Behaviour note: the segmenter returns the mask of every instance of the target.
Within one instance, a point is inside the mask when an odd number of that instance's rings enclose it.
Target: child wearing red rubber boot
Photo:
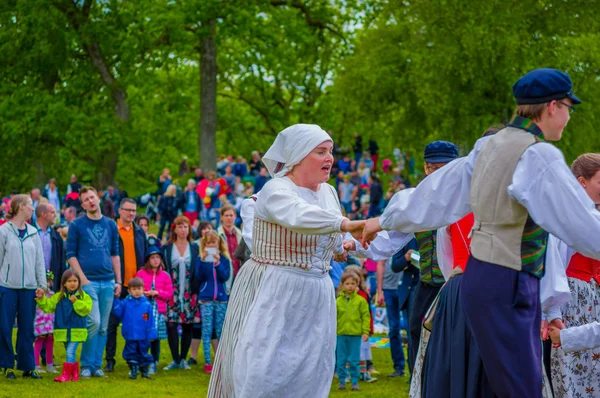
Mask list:
[[[42,293],[36,294],[36,301],[39,308],[46,313],[55,313],[54,324],[54,341],[65,343],[66,355],[66,361],[64,364],[62,374],[53,379],[58,382],[77,381],[79,378],[79,364],[76,360],[76,353],[79,343],[86,341],[87,337],[86,317],[91,312],[92,306],[92,298],[81,289],[81,283],[79,275],[75,271],[68,269],[63,274],[61,278],[61,291],[48,298]]]

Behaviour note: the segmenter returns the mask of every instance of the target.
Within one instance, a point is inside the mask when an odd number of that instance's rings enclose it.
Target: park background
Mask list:
[[[154,190],[156,177],[165,166],[175,170],[184,154],[191,164],[214,170],[217,154],[250,157],[251,150],[266,151],[278,131],[294,123],[316,123],[332,133],[338,147],[351,148],[354,133],[379,142],[381,158],[392,157],[393,147],[413,155],[419,163],[425,143],[437,139],[454,141],[464,156],[487,126],[510,119],[514,106],[510,87],[524,73],[537,67],[554,67],[568,72],[573,80],[575,93],[584,101],[574,114],[559,145],[569,162],[582,152],[600,152],[598,105],[600,101],[600,2],[593,0],[475,0],[135,0],[5,0],[0,3],[0,145],[4,161],[0,163],[0,192],[26,191],[55,177],[62,186],[73,172],[102,189],[112,184],[134,196]],[[209,378],[198,369],[159,373],[154,381],[129,381],[122,360],[109,379],[56,385],[47,374],[39,385],[30,381],[1,382],[0,397],[52,395],[57,396],[204,396]],[[374,349],[375,365],[382,374],[375,384],[361,384],[361,397],[406,396],[407,378],[385,378],[393,370],[388,349]],[[168,363],[168,348],[163,344],[161,365]],[[65,350],[57,346],[58,363],[62,362]]]
[[[250,157],[251,150],[266,151],[278,131],[296,122],[315,123],[332,132],[337,146],[350,148],[355,133],[378,141],[382,158],[389,157],[396,147],[420,160],[425,143],[439,138],[456,142],[464,156],[487,126],[510,119],[514,105],[510,86],[526,71],[540,67],[554,67],[570,73],[576,95],[584,100],[573,116],[559,145],[569,162],[582,152],[600,151],[597,129],[600,86],[600,5],[598,1],[570,0],[479,1],[465,0],[134,0],[4,0],[0,6],[0,141],[4,161],[0,163],[0,191],[27,190],[55,177],[62,186],[73,172],[101,189],[112,184],[134,196],[154,190],[154,181],[164,166],[175,170],[183,155],[189,156],[189,164],[214,169],[217,154]]]

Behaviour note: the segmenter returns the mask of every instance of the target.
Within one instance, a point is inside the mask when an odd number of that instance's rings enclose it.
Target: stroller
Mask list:
[[[147,193],[136,198],[137,205],[141,207],[145,207],[145,211],[144,214],[151,220],[155,222],[157,221],[158,210],[157,203],[157,196],[151,193]]]

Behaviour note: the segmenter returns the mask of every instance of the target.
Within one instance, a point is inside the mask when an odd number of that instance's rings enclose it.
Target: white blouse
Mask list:
[[[256,202],[251,199],[245,201],[242,214],[243,221],[245,225],[243,234],[246,238],[251,232],[246,226],[252,226],[254,217],[276,224],[295,232],[305,234],[321,235],[317,243],[317,251],[313,257],[311,271],[318,272],[327,268],[330,264],[322,264],[325,257],[325,249],[329,244],[329,235],[340,232],[341,224],[345,218],[342,214],[335,190],[332,186],[323,182],[317,192],[296,185],[287,177],[270,179],[261,190]],[[337,238],[335,253],[343,253],[341,234]]]
[[[183,305],[184,294],[185,292],[186,272],[186,268],[190,267],[191,262],[190,245],[188,244],[185,251],[183,256],[181,256],[175,244],[173,244],[171,256],[171,262],[173,265],[177,264],[179,275],[179,292],[175,292],[178,294],[179,300],[180,305]],[[190,271],[193,272],[193,270]]]
[[[551,321],[555,319],[562,319],[561,307],[570,300],[571,296],[566,273],[566,269],[574,251],[553,235],[549,235],[546,251],[545,264],[545,274],[540,283],[540,291],[542,311],[542,316],[544,320]]]

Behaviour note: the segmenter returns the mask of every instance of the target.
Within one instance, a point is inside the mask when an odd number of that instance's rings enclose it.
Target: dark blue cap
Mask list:
[[[572,92],[572,83],[568,74],[555,69],[547,68],[541,68],[532,71],[521,77],[513,86],[513,94],[518,105],[531,104],[538,104],[569,97],[574,104],[580,104],[581,100],[576,97]]]
[[[450,142],[440,140],[429,143],[425,148],[424,153],[424,158],[425,162],[430,163],[445,163],[450,162],[458,157],[458,149],[456,145]]]

